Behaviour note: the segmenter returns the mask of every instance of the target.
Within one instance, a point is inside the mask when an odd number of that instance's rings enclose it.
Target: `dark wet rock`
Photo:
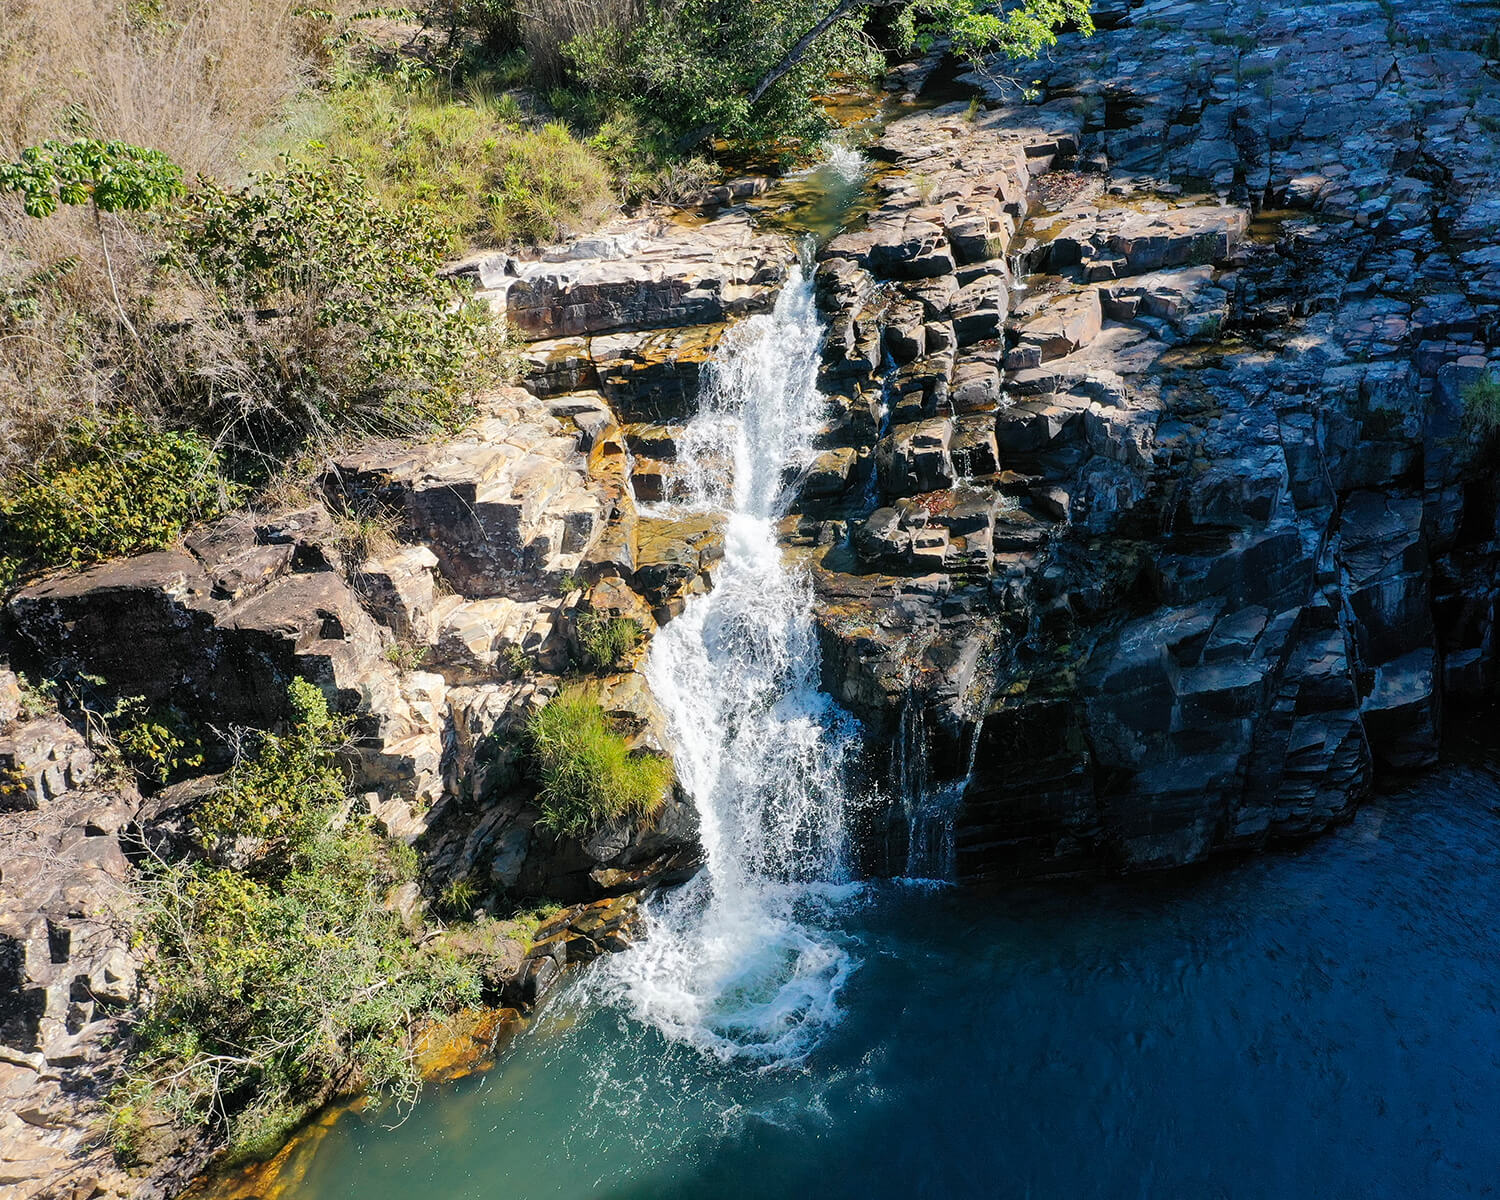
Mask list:
[[[880,746],[915,704],[925,710],[935,783],[964,781],[962,745],[975,745],[956,830],[960,877],[1162,867],[1319,830],[1347,815],[1380,771],[1420,768],[1436,755],[1444,697],[1493,695],[1500,495],[1463,415],[1462,389],[1500,366],[1493,316],[1500,307],[1500,258],[1484,249],[1500,140],[1465,114],[1500,113],[1500,85],[1488,76],[1456,101],[1479,62],[1471,50],[1414,50],[1415,37],[1481,37],[1476,17],[1453,5],[1387,19],[1370,6],[1279,9],[1257,16],[1250,50],[1221,35],[1222,19],[1155,2],[1112,18],[1106,34],[1036,71],[1062,99],[1024,106],[976,73],[980,105],[946,104],[892,121],[875,149],[894,168],[868,226],[833,240],[824,265],[851,311],[884,286],[897,300],[860,318],[877,323],[898,370],[882,383],[891,425],[874,449],[880,491],[847,518],[851,544],[825,551],[817,575],[828,687],[868,721]],[[1005,255],[1028,286],[976,307]],[[846,377],[854,361],[852,334],[829,349]],[[1313,215],[1256,213],[1288,203]]]

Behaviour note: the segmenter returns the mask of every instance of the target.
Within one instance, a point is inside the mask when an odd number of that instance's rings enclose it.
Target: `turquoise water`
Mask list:
[[[293,1196],[304,1200],[528,1200],[532,1198],[991,1197],[1074,1200],[1090,1197],[1428,1197],[1497,1195],[1500,1175],[1500,774],[1477,762],[1447,767],[1403,791],[1372,800],[1348,827],[1303,847],[1163,880],[1042,888],[983,895],[891,883],[809,897],[805,915],[859,959],[840,996],[845,1015],[800,1065],[767,1070],[705,1056],[597,999],[587,971],[576,977],[492,1072],[429,1093],[396,1129],[390,1112],[347,1114],[318,1148]]]

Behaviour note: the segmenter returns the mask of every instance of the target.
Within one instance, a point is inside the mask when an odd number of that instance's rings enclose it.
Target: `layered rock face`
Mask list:
[[[78,1113],[91,1111],[117,1081],[116,1018],[137,999],[136,969],[124,920],[129,869],[121,834],[136,818],[142,800],[134,788],[100,779],[95,757],[79,733],[54,717],[32,717],[24,711],[15,675],[0,670],[0,960],[0,1193],[17,1197],[130,1195],[137,1189]]]
[[[1045,79],[1040,103],[1007,104],[1007,88],[969,76],[986,100],[915,113],[891,123],[874,151],[895,164],[867,224],[832,241],[818,266],[832,326],[824,377],[840,408],[789,535],[816,567],[830,689],[898,747],[892,778],[925,778],[929,794],[960,792],[954,869],[960,878],[1168,866],[1323,828],[1347,812],[1381,770],[1410,770],[1436,760],[1442,700],[1494,694],[1497,505],[1492,454],[1463,426],[1461,392],[1500,361],[1500,252],[1492,245],[1500,171],[1500,87],[1474,10],[1441,6],[1390,17],[1378,5],[1252,6],[1146,4],[1020,77]],[[900,871],[916,795],[871,822],[872,866]]]
[[[586,661],[576,636],[579,617],[630,616],[646,632],[693,588],[702,588],[714,554],[698,530],[642,533],[625,482],[625,452],[619,426],[598,395],[548,403],[520,389],[502,389],[481,399],[481,414],[459,437],[425,445],[370,445],[347,454],[327,470],[321,496],[299,510],[234,515],[187,539],[183,548],[119,561],[29,586],[9,604],[19,659],[42,675],[81,671],[103,679],[110,692],[198,712],[219,727],[272,725],[286,717],[286,684],[295,675],[314,681],[359,721],[354,784],[394,836],[423,841],[433,878],[466,877],[484,892],[581,900],[616,892],[691,861],[696,849],[690,805],[675,795],[652,825],[605,829],[584,843],[543,834],[519,767],[520,725]],[[595,677],[605,704],[644,747],[661,750],[662,722],[640,678],[625,663],[621,674]]]

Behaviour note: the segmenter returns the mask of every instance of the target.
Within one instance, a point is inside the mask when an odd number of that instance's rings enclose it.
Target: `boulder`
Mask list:
[[[629,221],[594,237],[571,243],[567,255],[543,254],[539,259],[512,259],[505,276],[481,277],[480,299],[490,302],[522,336],[535,340],[714,323],[743,312],[767,307],[793,256],[784,240],[758,232],[744,214],[728,214],[695,228],[664,224],[648,217]]]

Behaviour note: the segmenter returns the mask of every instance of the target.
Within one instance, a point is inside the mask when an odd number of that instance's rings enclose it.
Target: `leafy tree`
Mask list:
[[[119,140],[104,141],[93,138],[78,138],[68,143],[52,139],[24,149],[19,160],[0,166],[0,192],[20,193],[25,213],[38,219],[53,215],[61,205],[91,204],[114,302],[125,327],[138,338],[121,302],[100,213],[149,210],[183,193],[182,170],[160,151],[138,147]]]
[[[1088,0],[1029,0],[1008,9],[989,0],[850,0],[682,0],[671,4],[653,0],[640,19],[626,26],[603,27],[565,47],[585,85],[639,98],[643,106],[683,131],[678,148],[687,149],[718,133],[734,141],[808,142],[825,130],[811,97],[826,91],[835,72],[873,74],[883,62],[877,49],[864,24],[874,10],[898,10],[894,26],[900,39],[928,47],[947,38],[956,52],[973,59],[996,53],[1024,59],[1055,43],[1058,31],[1070,22],[1092,33]]]
[[[1071,23],[1087,36],[1093,32],[1089,0],[1029,0],[1010,8],[984,0],[924,0],[920,7],[907,7],[902,14],[904,24],[923,48],[930,48],[938,39],[947,38],[955,52],[970,60],[997,54],[1016,59],[1032,58],[1056,43],[1058,31]]]

